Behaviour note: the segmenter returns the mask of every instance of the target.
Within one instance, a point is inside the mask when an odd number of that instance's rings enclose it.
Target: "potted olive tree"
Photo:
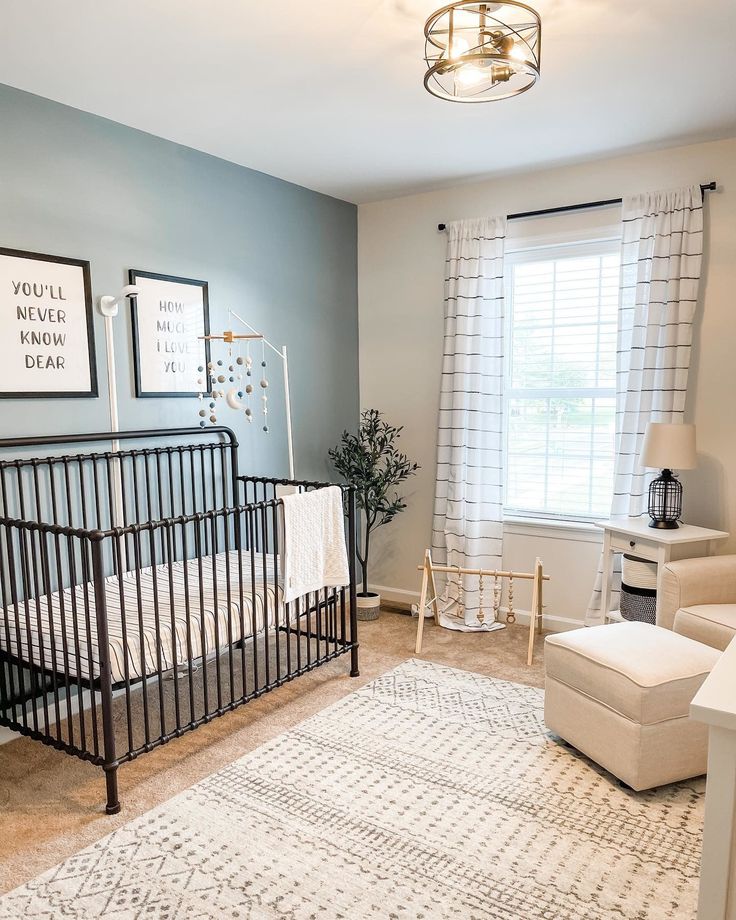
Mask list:
[[[362,590],[357,594],[358,618],[362,620],[376,619],[379,615],[380,597],[378,593],[369,591],[368,568],[371,535],[374,530],[391,522],[395,516],[406,508],[406,504],[395,490],[398,485],[411,476],[420,468],[417,463],[413,463],[395,446],[404,428],[390,425],[379,410],[369,409],[361,412],[361,423],[357,434],[343,433],[340,444],[329,450],[329,456],[337,472],[357,489],[357,503],[362,515],[357,554],[361,570]]]

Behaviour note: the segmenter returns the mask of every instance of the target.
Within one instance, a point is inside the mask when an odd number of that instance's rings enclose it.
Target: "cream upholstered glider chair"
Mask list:
[[[662,586],[662,597],[658,606],[657,625],[720,650],[725,650],[736,634],[736,555],[725,555],[668,562],[664,568]]]

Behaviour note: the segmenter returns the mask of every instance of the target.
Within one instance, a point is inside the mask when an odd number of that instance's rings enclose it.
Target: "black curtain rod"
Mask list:
[[[617,205],[622,203],[622,198],[603,200],[537,210],[517,213],[508,215],[506,220],[512,220],[542,216],[579,210]],[[707,191],[711,191],[716,189],[716,181],[713,180],[708,183],[700,185],[702,196]],[[437,225],[438,231],[443,231],[447,228],[445,223],[441,223]]]

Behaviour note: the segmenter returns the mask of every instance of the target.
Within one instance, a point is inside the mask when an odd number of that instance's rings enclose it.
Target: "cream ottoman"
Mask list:
[[[580,629],[550,636],[545,640],[545,723],[549,729],[637,791],[705,774],[707,763],[707,726],[689,720],[689,703],[720,656],[720,651],[662,628],[636,621]]]

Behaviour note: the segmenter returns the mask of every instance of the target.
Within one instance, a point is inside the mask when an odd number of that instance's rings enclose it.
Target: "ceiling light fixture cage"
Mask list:
[[[538,13],[530,7],[514,0],[501,3],[482,3],[475,0],[458,0],[434,12],[425,23],[425,59],[428,68],[424,78],[425,89],[441,99],[465,103],[478,103],[504,99],[525,92],[535,84],[540,75],[541,21]]]

